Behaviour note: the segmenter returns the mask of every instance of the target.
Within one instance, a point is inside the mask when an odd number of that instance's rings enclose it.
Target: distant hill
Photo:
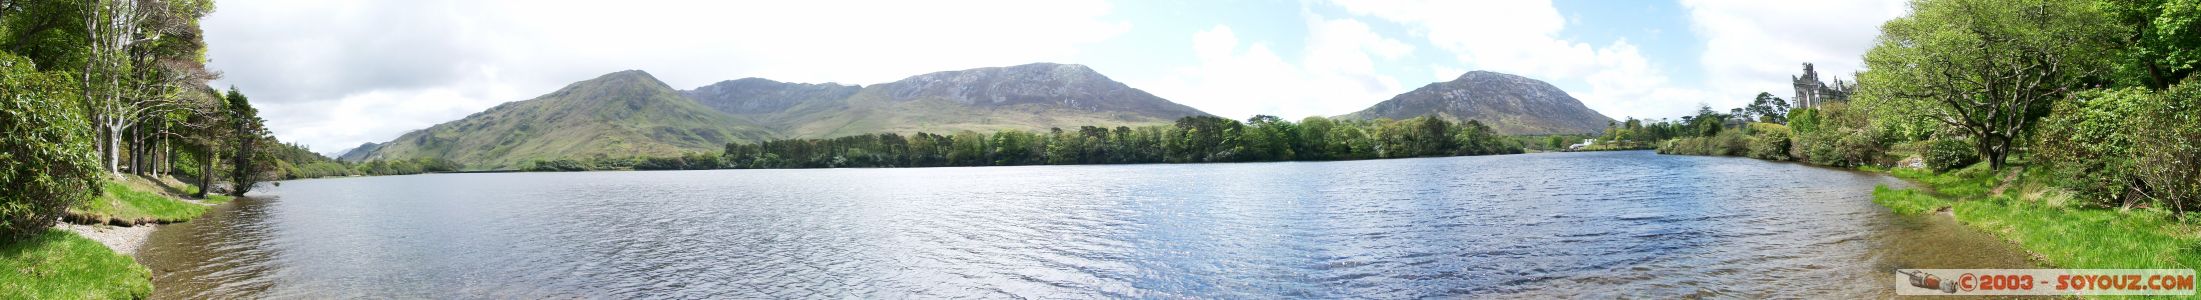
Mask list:
[[[1590,109],[1564,91],[1545,82],[1516,75],[1485,71],[1471,71],[1451,81],[1433,83],[1381,102],[1366,109],[1338,117],[1352,119],[1371,119],[1382,118],[1403,119],[1427,115],[1434,115],[1455,121],[1476,120],[1489,126],[1503,134],[1561,134],[1601,132],[1613,119]]]
[[[1209,115],[1114,81],[1082,65],[1037,63],[1016,66],[937,72],[872,86],[790,83],[754,78],[724,81],[687,91],[676,91],[643,71],[624,71],[577,83],[534,99],[504,104],[462,119],[411,132],[387,143],[369,143],[340,155],[345,161],[431,157],[457,161],[473,169],[513,168],[530,159],[585,158],[599,154],[610,157],[661,156],[721,150],[726,142],[789,138],[826,138],[860,134],[1016,130],[1040,131],[1081,126],[1132,126],[1166,124],[1185,116]]]
[[[1023,65],[930,73],[864,88],[836,104],[818,106],[842,108],[792,111],[772,125],[793,127],[784,134],[796,137],[816,138],[888,132],[905,133],[921,132],[947,133],[962,130],[985,132],[1012,129],[1039,131],[1057,127],[1150,125],[1168,123],[1185,116],[1204,116],[1209,114],[1156,96],[1113,80],[1085,66],[1069,64],[1036,63]]]
[[[360,161],[371,155],[379,149],[381,144],[372,142],[368,142],[354,148],[345,151],[338,154],[337,159],[344,161]]]
[[[717,151],[731,141],[755,141],[776,137],[769,129],[707,107],[642,71],[622,71],[571,84],[559,90],[533,99],[503,104],[458,120],[407,133],[366,154],[348,153],[346,158],[355,161],[428,157],[446,159],[462,163],[473,169],[513,168],[530,159],[585,158],[600,154],[608,157],[667,156],[698,151]]]
[[[847,110],[846,99],[863,90],[861,86],[828,83],[820,84],[788,83],[759,78],[746,78],[719,82],[681,93],[713,109],[771,128],[774,132],[784,133],[806,121],[812,116],[828,115]]]

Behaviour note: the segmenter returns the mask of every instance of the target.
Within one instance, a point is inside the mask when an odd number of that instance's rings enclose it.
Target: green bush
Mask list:
[[[2039,154],[2059,179],[2053,183],[2076,192],[2078,198],[2107,206],[2127,206],[2145,203],[2163,206],[2181,212],[2201,208],[2201,125],[2201,86],[2201,82],[2189,81],[2161,91],[2133,88],[2085,91],[2075,94],[2073,101],[2059,102],[2050,117],[2044,118],[2041,132],[2036,135]]]
[[[1766,123],[1752,123],[1752,127],[1756,135],[1750,140],[1748,156],[1753,158],[1784,161],[1792,159],[1789,154],[1792,143],[1792,133],[1790,129],[1782,125]]]
[[[1809,108],[1797,108],[1790,111],[1787,117],[1789,121],[1788,126],[1792,129],[1794,134],[1809,134],[1817,131],[1820,117],[1817,109]]]
[[[1738,130],[1723,130],[1712,136],[1681,138],[1669,140],[1657,146],[1656,151],[1661,154],[1714,156],[1737,156],[1744,155],[1749,152],[1750,138]]]
[[[523,170],[527,171],[544,172],[586,171],[590,168],[582,162],[570,159],[555,159],[557,160],[539,161],[531,161]]]
[[[1793,146],[1795,153],[1794,158],[1800,161],[1823,165],[1840,166],[1839,152],[1835,144],[1843,135],[1839,132],[1815,131],[1798,135]]]
[[[1872,132],[1862,129],[1838,128],[1827,128],[1811,134],[1798,135],[1795,141],[1796,152],[1800,154],[1797,160],[1822,165],[1840,167],[1853,167],[1882,164],[1885,148]]]
[[[1885,141],[1871,127],[1864,113],[1860,111],[1854,111],[1842,103],[1829,103],[1802,113],[1792,113],[1790,125],[1794,133],[1791,155],[1794,160],[1822,165],[1840,167],[1852,167],[1881,164],[1886,150]]]
[[[1980,158],[1974,146],[1967,139],[1957,138],[1937,138],[1928,142],[1922,157],[1926,166],[1933,171],[1941,172],[1972,165],[1979,162]]]
[[[2145,196],[2167,205],[2179,213],[2201,208],[2201,79],[2194,79],[2172,87],[2158,96],[2156,101],[2146,107],[2134,127],[2138,148],[2133,159],[2136,167],[2133,173],[2145,187]]]
[[[2041,131],[2036,133],[2036,152],[2057,177],[2056,184],[2076,192],[2079,199],[2110,206],[2124,205],[2129,200],[2138,200],[2131,194],[2132,173],[2136,131],[2131,120],[2143,115],[2142,108],[2155,101],[2152,92],[2142,89],[2091,90],[2075,94],[2072,101],[2059,101],[2050,115],[2042,120]]]
[[[97,158],[92,151],[89,124],[71,100],[67,76],[37,73],[28,59],[0,53],[0,238],[11,240],[40,234],[56,220],[68,206],[97,194],[101,186],[101,170],[96,164]]]
[[[1834,165],[1848,167],[1874,165],[1882,165],[1881,158],[1884,150],[1879,139],[1875,133],[1864,130],[1848,131],[1838,140],[1837,144],[1840,162]]]

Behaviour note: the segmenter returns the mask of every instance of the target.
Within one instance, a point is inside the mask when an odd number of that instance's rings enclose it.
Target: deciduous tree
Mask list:
[[[2032,128],[2051,103],[2106,70],[2106,59],[2121,32],[2093,2],[2078,0],[1919,0],[1912,2],[1913,14],[1886,22],[1874,48],[1865,55],[1867,70],[1861,77],[1861,92],[1872,101],[1905,101],[1922,116],[1965,132],[1976,144],[1977,152],[1996,169],[2003,167],[2022,134]]]

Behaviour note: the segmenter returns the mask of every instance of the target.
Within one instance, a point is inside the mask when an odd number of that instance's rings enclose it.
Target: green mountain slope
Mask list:
[[[472,169],[512,169],[529,160],[584,159],[599,155],[615,158],[721,151],[727,142],[785,138],[825,138],[862,134],[891,133],[1022,130],[1034,131],[1085,126],[1134,126],[1170,123],[1183,116],[1209,115],[1112,80],[1082,65],[1038,63],[1025,65],[930,73],[872,86],[790,83],[754,78],[725,81],[687,91],[676,91],[642,71],[624,71],[573,84],[535,99],[509,103],[457,120],[406,134],[388,143],[367,143],[340,156],[348,162],[387,159],[442,158],[465,164]]]
[[[1503,134],[1565,134],[1601,132],[1612,119],[1587,107],[1564,91],[1545,82],[1515,75],[1484,71],[1472,71],[1450,81],[1433,83],[1384,101],[1358,112],[1338,117],[1353,119],[1371,119],[1382,118],[1403,119],[1427,115],[1434,115],[1455,121],[1476,120]]]
[[[1084,126],[1127,126],[1165,124],[1182,117],[1209,114],[1153,95],[1112,80],[1087,67],[1073,64],[1038,63],[1022,65],[927,73],[898,81],[865,87],[830,84],[796,84],[750,79],[722,82],[687,93],[702,103],[771,128],[785,137],[822,138],[875,133],[949,133],[962,130],[985,132],[1014,129],[1036,131]]]
[[[372,142],[368,142],[354,148],[342,152],[335,158],[342,161],[363,161],[379,149],[381,144]]]
[[[745,78],[716,83],[688,91],[683,91],[684,95],[716,110],[753,123],[765,126],[774,132],[784,134],[792,131],[803,123],[848,110],[846,99],[864,89],[860,86],[830,83],[820,84],[788,83],[759,78]]]
[[[717,111],[686,97],[645,72],[631,70],[608,74],[594,79],[571,84],[557,91],[529,100],[507,103],[464,118],[408,133],[365,154],[344,156],[355,161],[428,157],[447,159],[465,164],[471,169],[499,169],[519,167],[522,162],[535,159],[584,158],[600,155],[619,158],[646,155],[666,156],[699,151],[720,151],[726,142],[759,140],[776,137],[768,129]]]

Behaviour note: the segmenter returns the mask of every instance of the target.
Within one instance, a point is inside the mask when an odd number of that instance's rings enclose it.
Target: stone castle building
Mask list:
[[[1791,77],[1796,95],[1792,99],[1793,106],[1798,108],[1815,107],[1825,103],[1848,101],[1855,88],[1855,83],[1845,82],[1838,78],[1833,78],[1833,84],[1821,82],[1811,63],[1803,63],[1804,73],[1801,77]]]

